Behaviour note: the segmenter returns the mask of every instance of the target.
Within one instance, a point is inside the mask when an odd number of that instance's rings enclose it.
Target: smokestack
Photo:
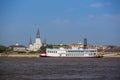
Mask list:
[[[88,48],[87,47],[87,40],[88,39],[84,38],[84,49]]]

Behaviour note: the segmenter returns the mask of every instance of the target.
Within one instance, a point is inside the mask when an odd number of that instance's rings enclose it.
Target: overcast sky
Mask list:
[[[120,47],[120,0],[0,0],[0,44],[8,46],[11,45],[15,44],[17,42],[26,46],[28,46],[30,37],[32,38],[32,42],[34,43],[35,41],[36,34],[38,27],[40,31],[40,36],[42,41],[43,41],[45,37],[47,39],[47,43],[52,44],[58,44],[62,41],[63,44],[69,44],[76,43],[80,41],[83,41],[83,38],[87,38],[89,43],[93,45],[119,45]]]

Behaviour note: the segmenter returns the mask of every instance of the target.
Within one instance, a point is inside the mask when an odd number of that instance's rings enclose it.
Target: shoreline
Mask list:
[[[6,55],[0,55],[0,57],[30,57],[28,58],[33,57],[37,57],[35,58],[39,57],[39,54],[10,54]]]
[[[24,55],[26,54],[21,55],[23,54],[10,54],[8,55],[0,55],[0,59],[2,57],[20,57],[18,58],[22,57],[20,58],[25,57],[31,58],[34,57],[39,58],[40,57],[39,54],[31,54],[33,55],[28,54]],[[104,56],[101,58],[120,58],[120,56],[115,56],[117,55],[113,56]]]
[[[40,56],[38,53],[36,54],[37,53],[33,54],[35,53],[31,54],[25,54],[27,53],[21,54],[14,54],[16,53],[11,54],[7,54],[1,53],[0,55],[0,59],[2,57],[26,57],[30,58],[34,57],[39,58]],[[120,58],[120,55],[104,55],[103,58]]]
[[[120,58],[120,56],[103,56],[103,58]]]

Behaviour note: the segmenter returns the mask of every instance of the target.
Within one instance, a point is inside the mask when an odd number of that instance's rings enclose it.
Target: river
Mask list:
[[[16,58],[4,57],[0,57],[0,80],[120,80],[120,58]]]

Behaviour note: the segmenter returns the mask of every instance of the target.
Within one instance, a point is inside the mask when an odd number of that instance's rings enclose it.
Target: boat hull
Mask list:
[[[82,54],[84,55],[74,54],[46,54],[46,57],[76,57],[76,58],[78,57],[85,58],[85,57],[89,58],[87,57],[92,58],[96,58],[101,56],[94,56],[86,55]]]

